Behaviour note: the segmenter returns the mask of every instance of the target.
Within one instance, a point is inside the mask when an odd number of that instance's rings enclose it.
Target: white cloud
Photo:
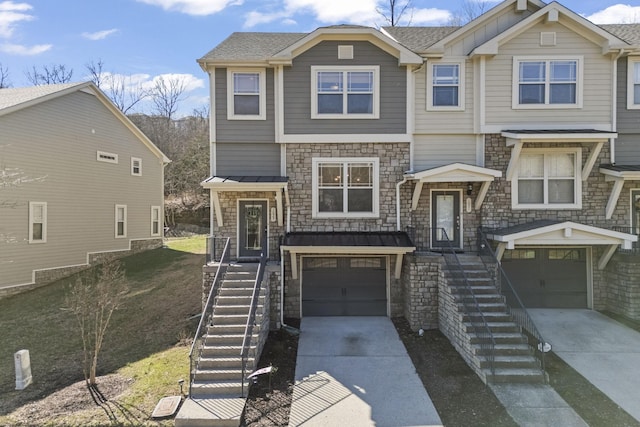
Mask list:
[[[86,32],[82,33],[82,36],[87,39],[95,41],[100,40],[102,40],[115,33],[119,31],[119,30],[114,28],[114,29],[105,30],[91,33]]]
[[[25,56],[32,56],[40,54],[45,52],[51,49],[53,45],[49,44],[44,44],[29,46],[20,45],[18,44],[6,43],[0,45],[0,51],[5,53],[10,54]]]
[[[151,88],[159,81],[164,80],[165,82],[169,82],[176,81],[181,82],[184,86],[185,92],[189,92],[206,87],[203,79],[198,78],[191,74],[167,73],[169,74],[164,74],[158,75],[147,81],[143,83],[143,86]]]
[[[452,14],[448,10],[436,9],[416,9],[411,17],[411,25],[421,25],[430,26],[441,25],[446,24],[452,20]]]
[[[257,25],[269,23],[276,21],[280,19],[288,17],[288,13],[284,12],[267,13],[263,13],[256,11],[251,11],[245,15],[245,21],[243,25],[245,28],[249,28],[253,27]]]
[[[26,12],[32,9],[32,6],[26,3],[16,3],[12,1],[4,1],[0,3],[0,37],[7,38],[11,37],[13,33],[16,24],[25,21],[29,21],[34,19],[34,17]]]
[[[611,6],[610,6],[605,9],[588,16],[586,18],[597,24],[607,24],[630,23],[636,23],[640,22],[640,6],[633,6],[626,4],[616,4]]]
[[[205,16],[217,13],[230,6],[241,5],[244,0],[138,0],[136,1],[155,6],[158,6],[167,11],[175,11],[191,15]]]

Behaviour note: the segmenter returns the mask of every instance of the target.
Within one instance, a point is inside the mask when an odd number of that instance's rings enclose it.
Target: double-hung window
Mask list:
[[[151,236],[161,236],[161,210],[160,206],[151,206]]]
[[[47,239],[47,202],[29,202],[29,243],[45,243]]]
[[[512,183],[513,207],[523,209],[531,208],[558,209],[581,208],[581,148],[551,150],[547,149],[534,149],[524,150],[519,158],[517,175]]]
[[[118,238],[126,237],[127,233],[127,205],[115,205],[115,237]]]
[[[313,158],[313,216],[318,217],[378,217],[378,194],[379,160],[375,158]]]
[[[640,109],[640,57],[628,57],[628,66],[627,70],[628,78],[627,103],[627,109]]]
[[[316,66],[311,68],[312,76],[312,118],[320,119],[343,118],[358,118],[373,119],[379,117],[379,66],[356,66],[341,68]]]
[[[142,176],[142,159],[133,157],[131,159],[131,175],[136,176]]]
[[[228,89],[227,102],[227,116],[229,120],[266,120],[266,74],[264,69],[228,69],[227,74],[227,85]]]
[[[427,110],[464,110],[464,61],[456,63],[431,63],[428,68],[427,77]]]
[[[551,59],[516,57],[514,63],[513,108],[582,108],[582,58],[558,57]]]

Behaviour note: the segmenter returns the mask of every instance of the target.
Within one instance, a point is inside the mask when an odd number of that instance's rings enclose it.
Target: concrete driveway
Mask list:
[[[640,348],[640,333],[606,316],[591,310],[567,309],[531,309],[530,314],[545,340],[552,344],[552,351],[632,416],[640,422]]]
[[[442,426],[441,421],[390,319],[385,317],[304,317],[301,322],[301,333],[299,341],[293,398],[290,414],[290,426]]]

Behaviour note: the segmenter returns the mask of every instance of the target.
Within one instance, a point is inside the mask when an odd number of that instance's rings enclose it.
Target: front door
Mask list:
[[[632,234],[636,234],[636,235],[640,236],[640,190],[632,190],[632,225],[633,229]],[[636,242],[635,241],[634,246],[636,248],[640,247],[640,243]]]
[[[450,247],[457,248],[461,248],[460,243],[461,224],[460,209],[460,192],[456,191],[432,191],[432,248],[446,248]]]
[[[267,202],[259,200],[252,200],[248,201],[239,201],[239,222],[238,257],[259,257],[261,253],[261,249],[263,244],[263,232],[267,224]]]

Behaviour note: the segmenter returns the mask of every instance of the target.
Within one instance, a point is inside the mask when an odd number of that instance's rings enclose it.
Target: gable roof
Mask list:
[[[171,162],[160,149],[116,107],[106,95],[92,82],[81,82],[77,83],[57,84],[15,88],[8,88],[0,89],[0,117],[16,111],[20,110],[79,91],[93,95],[141,141],[155,155],[165,163]]]
[[[455,26],[431,27],[396,27],[385,27],[381,30],[412,51],[419,53],[426,51],[429,47],[438,42],[461,27]]]
[[[640,23],[635,23],[633,24],[614,24],[600,25],[601,28],[605,30],[630,44],[640,48]]]
[[[265,62],[274,55],[307,35],[307,33],[280,33],[258,32],[234,32],[227,38],[197,61],[202,66],[207,63],[252,62]]]

